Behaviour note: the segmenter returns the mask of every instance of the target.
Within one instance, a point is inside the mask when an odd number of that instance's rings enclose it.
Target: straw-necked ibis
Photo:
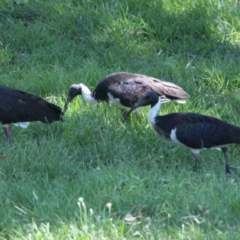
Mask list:
[[[161,105],[161,99],[156,92],[150,91],[137,103],[133,106],[125,116],[122,121],[124,121],[130,113],[138,107],[150,105],[151,109],[149,113],[148,119],[152,126],[159,135],[160,137],[178,144],[181,144],[189,148],[193,152],[195,160],[195,167],[197,166],[199,159],[199,154],[201,149],[216,148],[221,149],[224,155],[225,165],[226,172],[229,173],[231,168],[228,162],[228,157],[227,146],[231,144],[240,144],[240,127],[234,125],[217,118],[210,116],[204,115],[197,113],[186,112],[180,113],[172,113],[165,115],[161,116],[157,115]]]
[[[95,89],[92,93],[89,88],[82,83],[78,84],[73,84],[69,89],[67,100],[64,108],[64,112],[68,108],[68,104],[78,95],[82,95],[85,101],[91,103],[95,103],[99,101],[103,101],[110,102],[114,105],[116,105],[123,109],[127,109],[128,110],[145,95],[148,91],[153,90],[160,96],[163,103],[173,100],[183,103],[190,97],[182,88],[177,85],[170,82],[162,81],[158,79],[152,77],[139,74],[130,73],[126,72],[118,72],[107,76],[100,81],[95,88]]]
[[[8,140],[12,141],[13,139],[11,132],[7,124],[15,123],[14,124],[24,128],[28,126],[29,122],[38,121],[49,124],[55,121],[62,121],[62,112],[61,108],[51,103],[36,95],[28,93],[5,86],[0,85],[0,123],[2,124],[5,135]]]

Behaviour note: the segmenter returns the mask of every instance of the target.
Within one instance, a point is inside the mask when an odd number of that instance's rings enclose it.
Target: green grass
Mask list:
[[[49,126],[39,123],[32,123],[26,131],[12,126],[15,141],[13,145],[6,144],[2,135],[0,163],[0,239],[134,239],[138,237],[142,239],[240,239],[240,200],[239,171],[229,176],[225,175],[222,152],[213,150],[201,152],[201,169],[197,172],[192,171],[193,157],[189,149],[163,142],[151,128],[147,121],[147,108],[141,114],[142,119],[140,123],[132,116],[125,124],[121,124],[121,114],[119,110],[102,103],[96,106],[89,105],[79,98],[70,105],[63,123],[55,123]],[[240,88],[240,6],[238,1],[196,0],[198,1],[142,0],[103,1],[97,0],[72,0],[52,1],[2,0],[0,4],[0,75],[2,84],[37,94],[62,107],[69,87],[73,83],[86,83],[92,90],[100,79],[108,74],[119,71],[128,71],[149,75],[179,84],[191,95],[191,99],[184,105],[170,103],[162,106],[161,113],[184,111],[197,112],[219,117],[240,126],[239,116]],[[239,168],[239,146],[229,147],[231,165]]]

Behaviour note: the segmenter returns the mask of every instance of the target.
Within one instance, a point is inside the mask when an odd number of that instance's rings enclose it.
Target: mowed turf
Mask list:
[[[229,146],[230,165],[239,169],[231,175],[225,174],[222,152],[215,150],[206,150],[201,152],[201,168],[196,172],[192,172],[193,160],[192,153],[186,148],[162,141],[147,122],[148,107],[140,113],[140,122],[132,115],[123,125],[121,121],[121,112],[108,104],[89,105],[79,97],[70,104],[64,118],[64,122],[47,125],[40,123],[33,123],[25,130],[10,126],[16,141],[11,145],[7,144],[1,133],[0,156],[0,239],[133,239],[137,238],[144,239],[240,239],[240,221],[240,167],[239,158],[240,146]],[[177,84],[190,94],[191,98],[183,105],[172,102],[162,106],[160,114],[184,111],[197,112],[218,117],[240,126],[239,114],[240,92],[240,4],[236,1],[201,0],[197,1],[142,0],[102,1],[98,0],[86,1],[71,0],[55,1],[20,0],[12,1],[2,0],[0,4],[0,72],[1,84],[37,94],[63,108],[69,86],[73,83],[83,83],[93,90],[98,81],[110,73],[121,71],[127,71],[148,75]]]

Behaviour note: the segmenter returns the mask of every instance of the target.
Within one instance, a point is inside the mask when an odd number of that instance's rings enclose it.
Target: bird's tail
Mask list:
[[[39,108],[39,112],[42,114],[39,114],[40,118],[39,121],[43,122],[44,123],[51,123],[55,121],[63,121],[63,114],[62,109],[54,104],[47,102],[47,104],[45,104],[40,107]]]
[[[26,122],[29,121],[40,121],[47,124],[51,123],[55,121],[63,121],[63,114],[62,109],[54,104],[49,102],[46,100],[41,98],[37,98],[35,95],[33,99],[32,97],[32,101],[29,101],[27,105],[27,115],[25,118]],[[23,122],[23,120],[20,121]]]

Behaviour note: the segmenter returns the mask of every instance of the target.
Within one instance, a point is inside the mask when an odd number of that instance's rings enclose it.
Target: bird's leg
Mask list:
[[[6,138],[10,143],[13,142],[13,137],[11,132],[8,126],[9,125],[4,125],[3,128],[4,133]]]
[[[200,157],[198,153],[194,153],[194,158],[195,164],[194,162],[193,170],[196,171],[199,165],[199,159]]]
[[[225,164],[226,173],[231,173],[231,171],[229,170],[234,169],[236,170],[236,168],[232,167],[229,166],[228,158],[228,154],[227,147],[223,147],[221,148],[224,154],[224,158]]]
[[[120,110],[122,114],[122,120],[124,118],[128,111],[122,108],[120,108]]]
[[[230,167],[228,161],[228,156],[227,149],[228,148],[225,147],[221,148],[223,152],[224,156],[225,165],[226,173],[230,173]]]

